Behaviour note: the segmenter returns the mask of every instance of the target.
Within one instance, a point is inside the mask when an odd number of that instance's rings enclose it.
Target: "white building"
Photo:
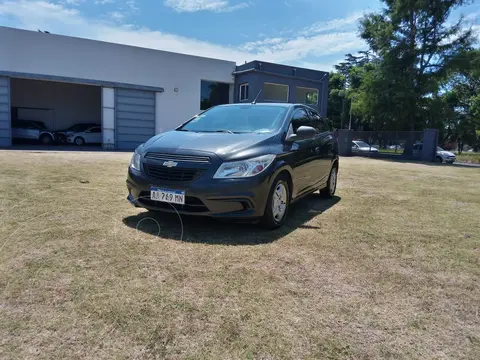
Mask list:
[[[97,123],[102,125],[103,146],[130,149],[157,133],[174,128],[201,110],[201,87],[208,87],[211,82],[224,84],[221,89],[226,89],[226,102],[233,102],[235,62],[225,61],[90,40],[45,33],[0,27],[0,146],[10,146],[12,141],[11,121],[15,119],[41,121],[52,130],[64,129],[76,123]]]

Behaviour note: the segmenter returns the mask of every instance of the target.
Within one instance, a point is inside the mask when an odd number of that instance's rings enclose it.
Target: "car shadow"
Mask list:
[[[163,239],[168,239],[195,243],[231,245],[253,245],[271,243],[285,236],[299,228],[315,229],[320,228],[313,224],[306,224],[310,220],[328,210],[340,201],[342,197],[336,196],[330,199],[324,199],[318,193],[314,193],[291,205],[286,223],[280,229],[272,230],[266,230],[255,224],[219,220],[201,216],[190,216],[148,211],[124,218],[123,223],[139,232],[156,236]]]

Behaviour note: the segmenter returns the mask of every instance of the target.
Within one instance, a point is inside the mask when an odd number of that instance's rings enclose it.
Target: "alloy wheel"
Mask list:
[[[284,184],[278,183],[273,194],[272,205],[272,213],[275,221],[280,222],[285,215],[287,207],[287,190]]]

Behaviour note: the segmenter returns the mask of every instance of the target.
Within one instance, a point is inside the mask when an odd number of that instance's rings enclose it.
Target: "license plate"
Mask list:
[[[159,188],[151,187],[151,200],[170,203],[179,204],[185,204],[185,191],[181,190],[176,190]]]

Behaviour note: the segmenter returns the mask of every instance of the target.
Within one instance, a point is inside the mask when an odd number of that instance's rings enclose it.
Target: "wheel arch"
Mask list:
[[[282,175],[286,176],[289,188],[289,199],[291,200],[294,193],[293,172],[290,166],[286,165],[277,168],[273,173],[270,180],[270,187],[271,187],[274,181],[278,176]]]

